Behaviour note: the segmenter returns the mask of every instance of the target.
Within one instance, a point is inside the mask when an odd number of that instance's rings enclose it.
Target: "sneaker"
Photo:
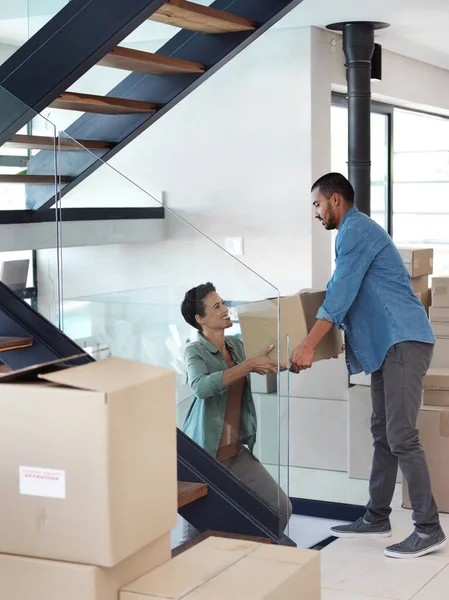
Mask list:
[[[359,536],[367,536],[381,538],[391,537],[391,526],[389,521],[378,524],[373,524],[366,521],[361,516],[359,519],[352,523],[345,525],[336,526],[331,528],[331,535],[341,538],[349,538]]]
[[[394,558],[417,558],[436,551],[442,548],[446,545],[446,538],[442,528],[439,531],[426,537],[422,537],[415,531],[407,538],[402,542],[387,547],[384,552],[386,556]]]

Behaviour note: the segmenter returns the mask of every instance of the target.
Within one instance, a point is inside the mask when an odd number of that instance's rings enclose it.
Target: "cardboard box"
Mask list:
[[[449,460],[449,408],[439,407],[423,406],[420,411],[418,419],[418,427],[420,434],[420,440],[425,452],[430,473],[432,485],[432,489],[438,508],[440,512],[449,512],[449,478],[447,475],[447,464]],[[403,508],[411,508],[407,483],[404,478],[403,485]]]
[[[281,363],[288,364],[289,358],[289,350],[287,342],[287,335],[290,339],[290,351],[304,341],[316,321],[316,315],[325,298],[325,291],[300,292],[293,296],[280,297],[280,347]],[[276,298],[237,306],[243,341],[247,358],[256,355],[272,344],[276,345],[270,356],[276,360],[278,355],[277,349],[278,333],[278,299]],[[342,353],[343,349],[342,334],[334,327],[317,347],[314,360],[317,361],[327,359]]]
[[[429,317],[432,322],[443,323],[449,323],[449,307],[437,307],[432,305],[429,310]]]
[[[131,557],[111,568],[105,568],[86,565],[1,554],[0,559],[0,597],[5,600],[118,600],[120,589],[137,578],[167,562],[171,559],[170,533],[166,533],[160,538]]]
[[[120,593],[120,600],[281,600],[319,600],[321,596],[320,569],[320,558],[318,552],[288,547],[263,544],[246,541],[211,537],[183,553],[151,573],[124,587]]]
[[[425,308],[427,313],[428,313],[430,305],[430,299],[429,278],[428,274],[420,277],[415,277],[411,279],[412,287],[414,291],[417,298],[421,301]]]
[[[433,272],[433,257],[434,253],[433,248],[398,247],[398,249],[400,254],[411,277],[414,278],[432,274]]]
[[[167,369],[113,358],[48,373],[52,366],[29,368],[3,377],[12,382],[0,384],[0,440],[8,452],[1,453],[0,464],[2,479],[0,502],[0,552],[4,553],[76,562],[108,567],[114,566],[161,536],[176,524],[177,504],[175,389],[175,373]]]
[[[432,321],[434,322],[431,322],[432,329],[436,338],[449,338],[449,322],[438,322]]]
[[[436,307],[449,308],[449,277],[433,277],[432,280],[432,306]]]
[[[432,368],[449,368],[449,337],[443,337],[437,336],[432,361]]]
[[[261,375],[257,373],[250,373],[251,383],[251,388],[253,393],[262,394],[269,394],[273,393],[277,391],[277,374],[272,373],[265,375]]]
[[[423,401],[424,405],[437,406],[449,406],[449,369],[432,369],[431,367],[424,378],[424,390]]]

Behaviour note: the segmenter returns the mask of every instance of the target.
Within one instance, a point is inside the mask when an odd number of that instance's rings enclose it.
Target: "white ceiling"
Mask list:
[[[376,34],[377,41],[387,49],[449,70],[449,0],[370,0],[303,0],[303,2],[279,23],[278,27],[290,27],[313,26],[323,27],[332,22],[352,20],[384,21],[390,23],[391,27]],[[16,45],[24,43],[29,35],[36,31],[60,8],[69,0],[0,0],[0,42]],[[147,21],[128,38],[127,42],[137,42],[168,38],[173,33],[169,27]],[[202,4],[210,4],[210,0],[194,0]]]
[[[389,50],[449,70],[449,0],[304,0],[301,4],[282,20],[280,25],[289,27],[308,26],[324,27],[331,23],[346,21],[380,21],[390,23],[391,27],[376,33],[376,41]]]

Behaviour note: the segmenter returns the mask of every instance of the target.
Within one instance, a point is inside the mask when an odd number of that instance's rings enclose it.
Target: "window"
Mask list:
[[[449,119],[406,110],[394,109],[393,213],[393,237],[396,243],[416,245],[431,245],[434,249],[434,274],[449,274]]]

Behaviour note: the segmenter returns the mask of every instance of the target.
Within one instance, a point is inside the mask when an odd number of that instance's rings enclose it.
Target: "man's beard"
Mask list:
[[[327,206],[327,210],[326,212],[325,219],[323,219],[325,228],[327,230],[332,230],[336,229],[336,222],[334,214],[333,208],[329,202]]]

